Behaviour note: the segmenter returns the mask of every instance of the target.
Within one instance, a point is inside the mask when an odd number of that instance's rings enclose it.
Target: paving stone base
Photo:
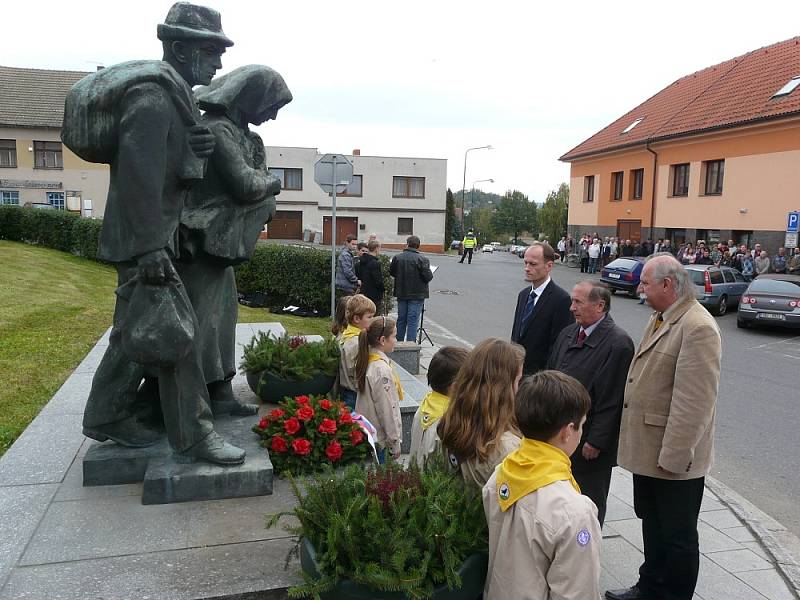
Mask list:
[[[153,447],[141,449],[126,448],[112,442],[93,443],[83,460],[83,486],[101,486],[129,484],[143,482],[142,504],[155,504],[268,495],[272,493],[273,468],[267,450],[259,446],[259,437],[250,430],[256,421],[254,417],[224,417],[215,420],[215,429],[228,441],[246,450],[247,456],[244,465],[224,467],[201,462],[186,464],[177,463],[165,438]]]

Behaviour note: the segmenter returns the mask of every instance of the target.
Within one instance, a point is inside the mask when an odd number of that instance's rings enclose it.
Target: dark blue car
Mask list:
[[[609,287],[612,294],[619,290],[626,292],[632,297],[638,297],[637,289],[639,285],[640,276],[644,263],[644,259],[629,257],[625,257],[616,259],[603,268],[601,272],[601,281]]]

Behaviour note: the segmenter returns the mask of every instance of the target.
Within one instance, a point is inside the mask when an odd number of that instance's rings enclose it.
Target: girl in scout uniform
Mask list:
[[[552,598],[590,599],[599,597],[600,553],[601,531],[595,506],[589,498],[580,494],[580,489],[571,472],[570,456],[580,443],[583,424],[590,405],[590,398],[584,387],[574,378],[556,371],[542,371],[525,379],[517,392],[515,403],[516,421],[523,436],[520,447],[505,458],[483,488],[483,502],[489,530],[489,564],[484,596],[488,600],[548,600]]]
[[[373,319],[368,328],[360,332],[358,339],[358,352],[355,363],[355,372],[358,391],[355,409],[375,426],[378,461],[384,463],[386,448],[395,460],[399,459],[401,451],[402,430],[400,402],[403,398],[403,392],[399,378],[393,368],[387,354],[394,350],[396,342],[396,325],[393,319],[382,316]]]
[[[525,350],[520,346],[498,338],[489,338],[480,343],[471,351],[453,383],[450,404],[437,426],[437,430],[446,459],[454,470],[458,470],[468,484],[480,489],[506,455],[519,446],[520,437],[514,417],[514,395],[521,379]]]
[[[356,370],[355,363],[358,352],[358,335],[368,327],[376,311],[376,307],[372,300],[361,294],[346,297],[345,313],[346,327],[336,336],[340,351],[339,380],[339,395],[350,410],[354,410],[357,396],[356,387]]]

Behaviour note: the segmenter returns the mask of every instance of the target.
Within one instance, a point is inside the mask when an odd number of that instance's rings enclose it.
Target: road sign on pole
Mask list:
[[[331,194],[332,200],[331,239],[331,300],[330,304],[331,318],[335,319],[335,291],[336,269],[336,194],[344,191],[350,184],[353,178],[353,166],[347,158],[339,154],[326,154],[315,163],[314,172],[314,181],[325,191]]]
[[[788,213],[786,233],[797,233],[800,229],[800,212],[796,211]]]

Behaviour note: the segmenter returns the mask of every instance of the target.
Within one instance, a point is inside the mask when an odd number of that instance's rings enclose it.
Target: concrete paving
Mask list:
[[[24,433],[0,461],[0,599],[67,600],[166,600],[286,598],[285,589],[298,580],[296,559],[287,557],[295,541],[284,529],[264,529],[265,515],[290,508],[293,502],[286,481],[276,479],[272,496],[146,506],[141,504],[142,484],[82,487],[82,459],[91,443],[80,434],[81,416],[91,380],[108,339],[105,335]],[[779,525],[760,519],[757,510],[729,491],[709,484],[703,503],[700,528],[702,558],[696,598],[750,600],[798,598],[797,587],[786,582],[800,570],[781,542]],[[633,512],[630,474],[617,469],[613,476],[603,548],[602,589],[628,586],[634,583],[642,557],[640,525]],[[437,348],[423,345],[420,379],[424,382],[429,361]],[[246,343],[259,325],[239,325],[236,342]],[[243,377],[237,376],[234,386],[242,398],[254,399]]]

